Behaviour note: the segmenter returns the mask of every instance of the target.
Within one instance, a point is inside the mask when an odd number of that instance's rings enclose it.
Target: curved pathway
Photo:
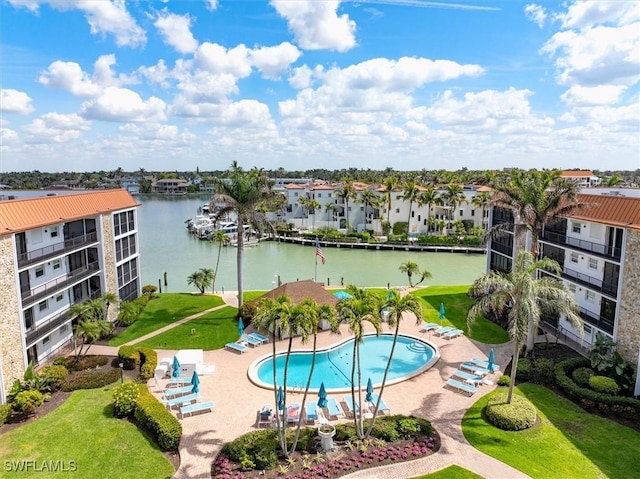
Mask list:
[[[496,386],[481,386],[476,394],[470,397],[442,386],[460,362],[476,357],[486,357],[492,345],[481,344],[464,337],[449,340],[420,333],[414,322],[409,320],[401,323],[400,332],[428,339],[440,349],[441,358],[434,367],[417,377],[385,388],[385,401],[395,412],[428,418],[441,435],[442,445],[438,453],[418,460],[355,472],[345,477],[356,479],[370,478],[383,479],[409,478],[437,471],[455,464],[486,478],[528,478],[525,474],[473,448],[464,437],[460,423],[468,408],[482,396],[494,390]],[[183,437],[180,446],[180,467],[173,476],[177,479],[211,478],[211,466],[213,459],[224,443],[242,434],[255,429],[257,411],[261,404],[273,404],[273,392],[253,385],[247,377],[247,369],[253,361],[272,353],[269,345],[247,350],[245,355],[223,350],[205,351],[205,363],[217,365],[214,375],[201,377],[201,396],[216,403],[215,412],[182,419]],[[318,336],[318,348],[326,347],[351,336],[343,325],[340,338],[325,332]],[[133,344],[224,306],[220,306],[188,317],[128,343]],[[511,357],[511,345],[493,345],[497,364],[506,365]],[[221,296],[227,305],[238,307],[235,292],[227,292]],[[94,351],[104,354],[117,354],[117,347],[94,346]],[[148,387],[157,397],[160,393],[152,379]],[[302,345],[297,338],[294,343],[295,349],[308,349],[309,345]],[[176,351],[158,350],[159,355],[172,356]],[[302,394],[289,393],[294,401],[301,400]]]

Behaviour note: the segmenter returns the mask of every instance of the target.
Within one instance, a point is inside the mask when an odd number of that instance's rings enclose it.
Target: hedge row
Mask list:
[[[571,374],[576,368],[587,367],[591,364],[587,358],[577,357],[558,363],[555,367],[555,378],[558,385],[568,396],[575,400],[586,409],[596,408],[605,413],[612,413],[631,418],[640,419],[640,400],[628,397],[613,396],[596,392],[592,390],[578,386],[571,378]]]
[[[138,424],[151,435],[163,451],[174,451],[178,449],[182,433],[182,428],[177,418],[172,415],[148,390],[147,385],[139,385],[140,394],[136,402],[134,416]]]
[[[12,414],[12,406],[9,404],[2,404],[4,405],[0,405],[0,427],[8,421]]]
[[[157,364],[158,359],[156,351],[150,348],[127,345],[124,346],[121,346],[118,352],[118,361],[123,364],[123,368],[127,370],[132,370],[136,369],[140,371],[140,379],[147,380],[153,377]]]
[[[62,385],[62,391],[72,391],[82,389],[93,389],[103,387],[113,383],[119,380],[121,372],[117,369],[113,369],[106,372],[95,370],[88,370],[79,372],[65,381]]]
[[[507,393],[493,396],[489,399],[485,411],[487,420],[492,424],[501,429],[509,431],[517,431],[529,428],[535,423],[537,415],[535,406],[530,401],[523,397],[515,395],[512,396],[512,401],[509,405],[506,401],[507,399]]]

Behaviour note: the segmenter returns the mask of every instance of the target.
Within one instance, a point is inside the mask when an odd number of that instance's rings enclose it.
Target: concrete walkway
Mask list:
[[[412,319],[401,322],[400,332],[426,339],[439,348],[442,357],[436,365],[424,373],[406,381],[385,388],[384,397],[392,412],[423,417],[430,420],[441,436],[442,446],[438,453],[418,460],[355,472],[346,478],[363,478],[390,479],[409,478],[437,471],[455,464],[486,478],[524,478],[528,476],[472,447],[462,434],[461,421],[468,408],[482,396],[494,390],[496,386],[484,385],[471,397],[444,387],[445,382],[460,363],[475,357],[486,358],[492,346],[479,343],[464,337],[449,340],[421,333]],[[204,400],[213,400],[216,405],[214,412],[182,419],[183,437],[180,446],[180,467],[173,477],[177,479],[211,478],[211,463],[224,443],[256,428],[257,411],[262,404],[273,404],[273,391],[256,386],[247,378],[247,371],[253,362],[271,354],[271,345],[249,349],[244,355],[222,350],[204,351],[206,365],[217,365],[214,375],[201,376],[200,395]],[[318,348],[324,348],[351,337],[345,325],[341,325],[341,338],[324,331],[318,338]],[[221,307],[217,307],[188,317],[128,343],[134,344]],[[498,365],[506,365],[511,357],[511,345],[493,345]],[[106,346],[93,346],[93,353],[115,355],[118,349]],[[222,297],[226,305],[238,307],[235,292],[225,292]],[[309,349],[309,345],[303,345],[297,337],[294,341],[294,349]],[[288,402],[302,400],[302,394],[289,393]],[[171,356],[178,351],[158,350],[159,356]],[[148,384],[152,393],[160,397],[152,379]],[[285,350],[285,341],[277,344],[277,350]],[[499,373],[491,379],[497,380]],[[166,380],[159,386],[164,388]]]

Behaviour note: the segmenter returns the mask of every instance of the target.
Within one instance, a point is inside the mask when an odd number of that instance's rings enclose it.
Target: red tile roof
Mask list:
[[[588,170],[565,170],[561,172],[561,177],[594,177],[596,176],[592,171]]]
[[[568,217],[577,219],[581,219],[615,226],[636,229],[640,229],[640,198],[619,196],[593,195],[580,194],[576,196],[579,202],[588,204],[589,206],[576,212]]]
[[[76,194],[62,195],[0,201],[0,236],[28,230],[53,224],[58,224],[82,218],[95,216],[99,214],[126,209],[138,206],[134,198],[124,189],[109,190]]]
[[[300,304],[305,298],[313,299],[317,304],[322,305],[326,304],[334,306],[338,303],[338,299],[331,293],[325,289],[321,283],[317,283],[311,280],[303,280],[301,281],[286,283],[274,289],[255,299],[256,302],[263,298],[267,298],[276,299],[283,295],[285,295],[292,299],[294,304]]]

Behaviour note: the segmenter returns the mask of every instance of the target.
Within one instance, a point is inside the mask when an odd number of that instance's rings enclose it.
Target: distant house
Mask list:
[[[167,194],[186,194],[188,186],[187,180],[181,179],[161,179],[156,181],[152,185],[152,192],[156,193]]]
[[[590,170],[564,170],[561,174],[561,178],[563,178],[577,183],[579,187],[583,188],[596,186],[601,183],[601,179]]]
[[[81,180],[60,180],[50,185],[49,189],[78,189],[82,188],[82,184]]]

